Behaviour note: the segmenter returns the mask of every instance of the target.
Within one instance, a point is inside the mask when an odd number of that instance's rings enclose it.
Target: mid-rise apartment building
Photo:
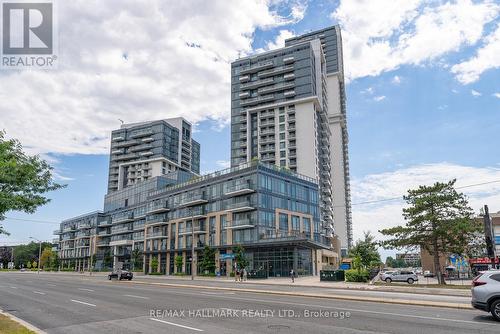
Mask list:
[[[123,124],[121,128],[112,132],[110,154],[108,193],[119,190],[139,182],[147,180],[155,176],[164,175],[170,172],[178,170],[188,171],[196,174],[200,174],[200,145],[192,137],[192,125],[183,118],[172,118],[163,120],[130,124]]]
[[[309,176],[319,182],[322,231],[326,236],[334,233],[339,237],[344,253],[352,242],[352,233],[348,153],[348,139],[346,123],[346,108],[342,56],[342,44],[339,26],[335,26],[287,40],[283,48],[239,59],[232,63],[231,98],[231,166],[237,166],[242,163],[256,159]]]
[[[248,269],[264,272],[271,276],[286,276],[292,268],[298,273],[305,275],[317,274],[323,266],[337,264],[337,254],[331,250],[331,240],[323,235],[320,222],[318,185],[314,179],[291,172],[284,172],[276,166],[254,161],[207,175],[186,180],[180,177],[159,176],[106,196],[105,213],[95,213],[63,222],[56,233],[61,234],[61,259],[64,266],[75,266],[79,269],[87,269],[90,257],[95,254],[96,267],[121,264],[126,268],[131,268],[134,252],[140,252],[144,272],[151,272],[153,257],[158,261],[157,271],[168,275],[180,271],[191,273],[191,246],[195,243],[195,261],[199,258],[205,244],[215,249],[216,268],[222,275],[230,273],[233,268],[232,251],[237,244],[243,246],[249,263]],[[183,256],[183,268],[176,268],[175,256]],[[75,246],[68,251],[64,245],[70,241]],[[80,251],[75,245],[80,245],[82,239],[85,251]]]

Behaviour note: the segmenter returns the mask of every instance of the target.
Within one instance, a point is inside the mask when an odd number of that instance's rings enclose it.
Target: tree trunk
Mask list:
[[[438,284],[446,284],[441,269],[439,255],[438,242],[437,238],[434,238],[433,243],[434,253],[433,251],[434,266],[434,270],[436,274],[437,280],[438,278]]]

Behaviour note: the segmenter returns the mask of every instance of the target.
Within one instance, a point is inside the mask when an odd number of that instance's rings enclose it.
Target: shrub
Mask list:
[[[163,273],[159,272],[153,272],[149,273],[149,275],[165,275]]]
[[[173,274],[176,276],[186,276],[186,274],[182,272],[177,272]]]
[[[367,282],[369,279],[369,273],[368,271],[363,269],[359,271],[356,269],[345,270],[345,281],[348,282]]]

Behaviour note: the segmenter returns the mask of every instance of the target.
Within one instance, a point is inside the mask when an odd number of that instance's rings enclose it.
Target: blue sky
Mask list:
[[[109,131],[119,126],[118,117],[128,122],[182,116],[196,122],[195,138],[202,144],[201,157],[202,172],[224,168],[230,159],[229,102],[229,80],[230,62],[240,56],[281,46],[284,38],[339,23],[343,30],[345,70],[347,83],[349,144],[353,199],[354,203],[400,196],[408,189],[418,184],[457,178],[460,186],[491,181],[488,185],[466,188],[475,211],[483,204],[489,204],[492,211],[500,211],[500,150],[497,137],[500,132],[500,72],[499,68],[500,36],[499,4],[492,1],[442,1],[408,0],[395,5],[390,0],[364,1],[248,1],[238,4],[222,2],[217,6],[206,6],[196,0],[166,11],[161,1],[149,0],[150,8],[137,11],[133,4],[127,4],[123,11],[132,32],[120,25],[123,19],[113,14],[111,2],[103,7],[99,14],[93,13],[91,5],[83,1],[61,5],[60,19],[60,51],[64,60],[58,71],[38,73],[0,73],[0,111],[3,116],[0,125],[10,135],[20,139],[31,152],[39,153],[52,161],[59,180],[69,186],[51,195],[52,202],[32,215],[10,212],[7,217],[41,220],[52,222],[101,208],[106,189],[109,140]],[[402,223],[401,213],[402,201],[353,206],[355,238],[368,229],[376,234],[378,229]],[[56,224],[15,221],[8,219],[3,223],[12,236],[0,236],[0,244],[28,241],[29,235],[49,241]],[[95,28],[86,28],[86,21],[90,16],[98,23]],[[194,49],[185,46],[192,42],[202,47]],[[98,30],[106,26],[106,34]]]

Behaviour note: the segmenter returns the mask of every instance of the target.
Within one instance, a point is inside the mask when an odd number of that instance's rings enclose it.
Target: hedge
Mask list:
[[[369,279],[369,272],[366,270],[361,270],[359,271],[356,269],[345,270],[345,281],[348,282],[367,282]]]

